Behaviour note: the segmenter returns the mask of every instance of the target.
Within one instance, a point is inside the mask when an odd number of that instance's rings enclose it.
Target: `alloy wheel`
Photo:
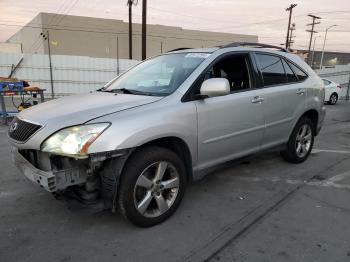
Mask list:
[[[158,217],[168,211],[173,204],[178,194],[180,181],[179,174],[175,167],[170,162],[164,161],[160,161],[152,164],[145,168],[137,179],[134,189],[134,201],[135,207],[140,214],[146,217]]]
[[[301,126],[297,134],[295,146],[296,153],[299,158],[301,158],[305,157],[308,153],[311,147],[312,139],[312,130],[310,125],[309,124],[305,124]]]
[[[330,98],[331,103],[334,104],[337,102],[337,97],[334,93]]]

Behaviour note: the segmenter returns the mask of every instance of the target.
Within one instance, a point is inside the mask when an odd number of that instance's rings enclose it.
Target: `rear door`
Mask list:
[[[282,57],[269,53],[256,53],[255,56],[260,69],[262,80],[264,87],[264,100],[263,107],[266,125],[262,147],[263,148],[267,148],[286,142],[292,130],[294,121],[300,112],[304,111],[306,101],[305,88],[302,82],[298,78],[296,74],[291,67],[293,66]]]

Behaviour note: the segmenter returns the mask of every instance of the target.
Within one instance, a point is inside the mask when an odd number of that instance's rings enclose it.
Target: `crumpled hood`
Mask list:
[[[67,126],[85,123],[86,122],[94,118],[142,105],[154,102],[160,100],[162,97],[110,93],[111,92],[91,92],[93,93],[76,95],[52,100],[32,107],[24,110],[19,115],[20,118],[34,122],[42,125],[55,126],[59,129]]]

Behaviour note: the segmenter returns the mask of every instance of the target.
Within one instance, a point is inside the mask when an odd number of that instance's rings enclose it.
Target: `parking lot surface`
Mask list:
[[[341,102],[335,106],[327,106],[327,115],[325,124],[320,134],[316,139],[313,152],[308,160],[304,163],[297,165],[284,162],[277,153],[272,152],[257,156],[252,156],[241,161],[225,164],[200,181],[189,186],[179,209],[171,218],[162,224],[146,229],[138,228],[125,221],[120,214],[112,214],[107,211],[97,212],[68,205],[64,202],[55,200],[53,196],[25,179],[11,162],[10,147],[6,138],[6,127],[0,126],[0,164],[1,168],[0,185],[0,261],[165,261],[201,261],[205,260],[224,261],[350,261],[350,229],[348,225],[350,217],[350,118],[350,103]]]

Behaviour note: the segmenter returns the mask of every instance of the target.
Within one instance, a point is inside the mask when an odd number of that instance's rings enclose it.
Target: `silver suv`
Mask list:
[[[324,99],[325,93],[322,80],[298,56],[278,47],[253,43],[234,43],[225,46],[207,49],[181,49],[148,59],[116,78],[95,92],[67,97],[44,103],[22,111],[9,126],[8,137],[13,146],[14,161],[26,177],[55,195],[72,197],[86,204],[104,203],[104,207],[114,210],[118,208],[125,217],[138,226],[152,226],[165,220],[177,209],[184,194],[187,183],[203,177],[210,168],[223,162],[273,148],[280,150],[284,159],[293,163],[303,162],[311,152],[315,137],[320,131],[325,115]]]

